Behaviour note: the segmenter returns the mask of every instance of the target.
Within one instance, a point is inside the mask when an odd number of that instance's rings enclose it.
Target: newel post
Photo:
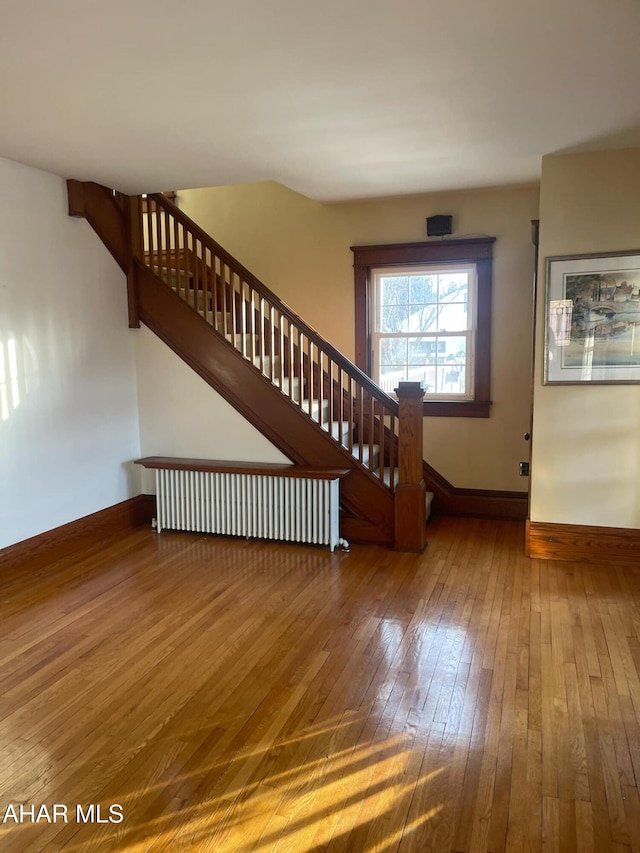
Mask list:
[[[142,259],[143,255],[142,224],[142,208],[140,196],[128,196],[129,241],[129,256],[127,260],[127,287],[129,322],[129,328],[139,328],[140,323],[137,300],[135,258]]]
[[[422,552],[426,546],[426,488],[423,476],[423,400],[425,389],[422,382],[399,382],[399,387],[395,389],[399,406],[398,467],[399,479],[395,489],[395,549],[400,550]]]

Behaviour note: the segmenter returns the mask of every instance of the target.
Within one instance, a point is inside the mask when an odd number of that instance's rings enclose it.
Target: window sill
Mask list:
[[[426,417],[455,417],[486,418],[490,418],[491,401],[438,401],[428,400],[423,402],[423,415]]]

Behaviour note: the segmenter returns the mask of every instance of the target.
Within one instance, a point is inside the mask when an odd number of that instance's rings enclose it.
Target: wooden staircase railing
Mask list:
[[[140,259],[152,270],[292,402],[387,488],[394,493],[399,476],[398,453],[422,461],[422,428],[416,429],[415,418],[399,423],[399,404],[308,324],[192,220],[161,194],[148,195],[145,213],[140,200],[133,200],[131,247],[140,250]],[[401,513],[396,512],[396,547],[422,551],[425,545],[425,485],[418,464],[402,463]],[[412,395],[422,400],[424,389]]]
[[[353,364],[182,212],[160,194],[148,197],[148,215],[140,214],[131,224],[142,231],[131,240],[145,249],[141,259],[209,323],[303,412],[329,434],[371,474],[393,491],[397,477],[396,443],[388,438],[397,432],[398,403]]]
[[[219,377],[235,375],[234,381],[244,382],[235,366],[241,358],[248,385],[274,413],[262,411],[258,424],[283,450],[293,440],[297,443],[289,458],[319,464],[328,440],[327,454],[336,462],[336,453],[353,467],[345,495],[349,512],[364,510],[360,526],[367,541],[390,541],[399,549],[421,551],[425,545],[425,487],[421,464],[422,448],[421,388],[400,388],[397,400],[388,395],[162,194],[152,194],[143,199],[114,193],[99,185],[68,181],[70,215],[86,217],[113,254],[127,276],[130,326],[145,322],[210,383],[245,412],[248,406],[240,397],[242,389]],[[306,443],[300,444],[302,434],[289,431],[282,442],[276,427],[292,405],[305,420]],[[214,357],[205,356],[206,338],[213,331],[221,340]],[[283,396],[268,403],[265,382]],[[197,337],[197,345],[185,340],[185,333]],[[223,373],[210,371],[216,360]],[[195,313],[207,324],[201,328]],[[358,527],[352,514],[349,523]],[[169,322],[173,312],[177,325]]]

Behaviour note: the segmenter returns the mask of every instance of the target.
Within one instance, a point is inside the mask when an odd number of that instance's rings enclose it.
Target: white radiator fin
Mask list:
[[[290,478],[260,475],[156,469],[157,531],[168,529],[221,534],[328,545],[333,550],[339,542],[339,479]]]

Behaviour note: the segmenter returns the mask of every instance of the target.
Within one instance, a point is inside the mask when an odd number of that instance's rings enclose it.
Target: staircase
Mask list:
[[[432,495],[426,491],[423,475],[422,444],[422,389],[411,382],[401,388],[397,399],[390,397],[194,223],[162,195],[148,196],[143,210],[142,199],[115,194],[97,185],[69,181],[70,214],[85,216],[127,274],[130,326],[147,325],[289,458],[297,464],[351,468],[341,487],[341,535],[348,540],[380,543],[407,550],[424,550],[425,526]]]

